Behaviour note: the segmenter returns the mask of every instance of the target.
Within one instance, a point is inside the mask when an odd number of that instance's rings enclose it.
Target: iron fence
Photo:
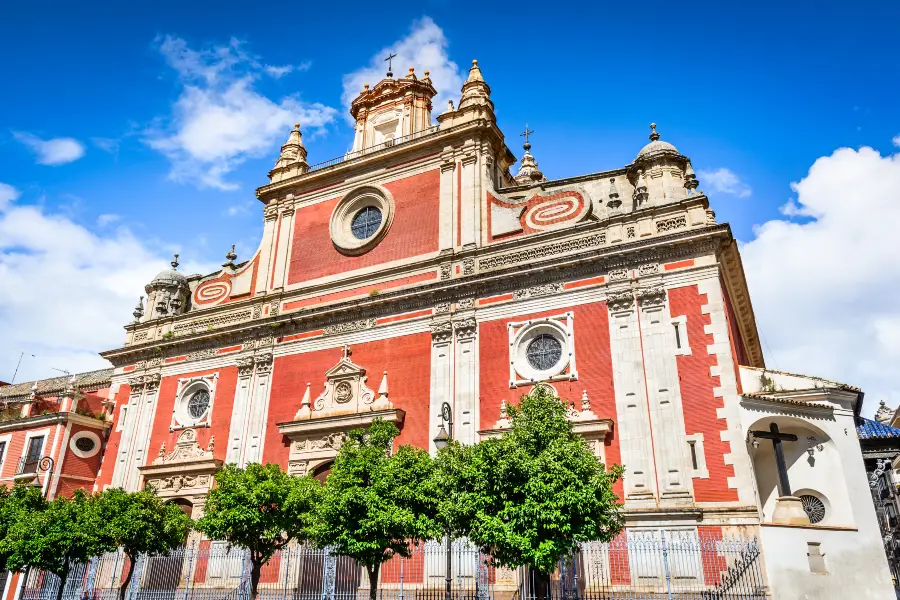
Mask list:
[[[494,565],[490,558],[461,539],[452,544],[450,567],[450,599],[447,595],[447,557],[444,545],[432,542],[411,547],[409,558],[394,556],[381,567],[376,595],[379,600],[603,600],[610,599],[746,600],[767,598],[757,540],[658,530],[624,534],[610,543],[584,543],[575,555],[563,561],[549,579],[523,569],[506,569]],[[131,584],[126,588],[126,600],[249,600],[249,565],[246,552],[229,548],[223,543],[206,541],[175,550],[166,556],[141,556],[136,560]],[[263,567],[258,590],[260,600],[368,600],[370,590],[367,572],[351,559],[315,547],[293,546],[281,550]],[[120,552],[97,557],[86,564],[75,565],[65,585],[63,600],[116,600],[129,568],[127,557]],[[25,600],[55,600],[59,581],[54,575],[34,570],[27,575],[21,598]]]

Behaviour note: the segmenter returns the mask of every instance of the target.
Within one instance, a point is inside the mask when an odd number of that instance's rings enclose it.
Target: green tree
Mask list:
[[[102,534],[102,525],[97,515],[95,499],[78,489],[71,498],[58,497],[37,510],[20,511],[18,518],[10,528],[4,544],[8,549],[7,566],[10,570],[16,571],[28,567],[39,569],[55,574],[60,580],[56,600],[61,599],[70,570],[77,563],[87,562],[91,557],[116,549]]]
[[[119,593],[120,599],[124,599],[133,576],[138,555],[143,554],[153,555],[166,554],[174,548],[184,543],[191,526],[191,520],[178,505],[163,502],[151,488],[132,493],[125,492],[122,488],[111,488],[95,496],[94,507],[99,519],[102,537],[110,546],[121,548],[129,560],[127,576],[121,584]]]
[[[609,541],[622,530],[622,520],[612,485],[621,475],[621,467],[606,468],[591,451],[584,439],[574,433],[564,403],[542,388],[535,388],[530,395],[522,396],[519,406],[508,407],[512,428],[497,438],[489,439],[469,448],[452,445],[439,453],[435,478],[440,489],[447,491],[437,510],[441,522],[456,534],[464,534],[500,565],[513,568],[527,565],[535,576],[538,597],[547,593],[550,576],[562,558],[572,555],[580,543],[594,540]]]
[[[376,418],[367,430],[352,430],[339,452],[326,483],[325,494],[317,513],[316,538],[319,545],[331,547],[334,553],[351,557],[365,567],[369,578],[371,600],[376,600],[379,573],[382,564],[396,555],[407,558],[412,550],[410,544],[441,534],[433,517],[436,509],[434,495],[430,493],[433,463],[427,451],[404,445],[391,455],[392,442],[399,432],[393,424]]]
[[[44,510],[46,503],[39,487],[19,484],[10,489],[5,486],[0,486],[0,571],[7,571],[6,563],[10,549],[7,539],[9,531],[18,520],[22,518],[22,513]]]
[[[322,494],[322,484],[310,477],[297,477],[287,474],[274,464],[263,465],[252,463],[243,468],[228,464],[216,474],[216,485],[207,498],[204,516],[196,522],[196,528],[212,539],[227,541],[230,546],[244,548],[249,552],[251,563],[250,583],[252,600],[256,600],[261,570],[276,552],[295,539],[304,540],[309,539],[315,508]]]

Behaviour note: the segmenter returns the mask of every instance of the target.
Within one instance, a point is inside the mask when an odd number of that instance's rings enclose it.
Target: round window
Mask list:
[[[382,221],[382,213],[380,209],[374,206],[367,206],[357,212],[353,218],[351,224],[351,232],[356,239],[363,240],[367,239],[376,233]]]
[[[94,440],[88,437],[81,437],[75,440],[75,447],[79,450],[85,453],[89,453],[95,448],[96,444]]]
[[[825,517],[826,511],[824,502],[819,498],[810,494],[804,494],[800,496],[803,509],[808,515],[811,524],[816,524],[822,521]]]
[[[562,345],[557,338],[549,334],[540,334],[529,343],[526,352],[526,357],[529,364],[532,368],[541,371],[549,370],[558,363],[562,355]]]
[[[208,390],[202,389],[193,393],[188,401],[187,412],[192,419],[200,419],[205,415],[210,403],[210,396]]]

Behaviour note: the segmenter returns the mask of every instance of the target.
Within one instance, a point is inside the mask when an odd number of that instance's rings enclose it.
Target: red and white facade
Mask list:
[[[433,450],[444,401],[452,405],[455,439],[472,444],[509,426],[504,407],[537,385],[549,386],[568,407],[575,426],[607,464],[623,464],[626,476],[617,485],[628,528],[756,535],[771,517],[760,500],[749,428],[785,403],[755,393],[750,409],[741,384],[765,366],[738,249],[728,225],[718,223],[687,159],[655,132],[630,165],[566,179],[546,180],[528,149],[515,178],[508,171],[516,161],[496,123],[490,90],[474,63],[458,103],[432,121],[433,88],[427,74],[386,79],[362,91],[350,110],[356,122],[353,153],[310,167],[298,127],[291,133],[266,184],[257,190],[265,226],[259,249],[248,260],[235,264],[233,252],[218,273],[186,277],[174,268],[159,274],[147,287],[147,307],[138,306],[122,347],[102,353],[115,367],[108,386],[109,429],[94,489],[118,486],[135,491],[148,483],[197,514],[221,464],[275,463],[295,474],[325,475],[347,431],[380,417],[397,423],[398,441]],[[861,483],[848,474],[847,489]]]

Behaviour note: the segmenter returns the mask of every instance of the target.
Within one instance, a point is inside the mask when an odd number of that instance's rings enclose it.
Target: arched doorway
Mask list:
[[[325,483],[327,476],[331,473],[334,462],[335,461],[331,460],[313,469],[310,475],[321,482]]]

